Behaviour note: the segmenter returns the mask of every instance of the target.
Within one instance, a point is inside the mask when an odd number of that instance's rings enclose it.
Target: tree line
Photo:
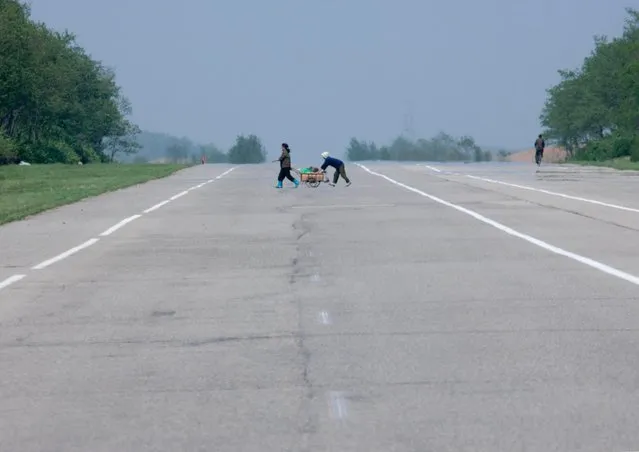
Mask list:
[[[627,16],[622,36],[611,40],[604,36],[595,36],[594,48],[578,69],[560,70],[561,81],[547,91],[548,95],[540,117],[546,138],[564,148],[570,157],[579,160],[600,161],[629,156],[633,161],[639,161],[639,11],[631,8],[626,8]]]
[[[485,161],[491,161],[493,157],[491,152],[483,149],[477,145],[472,137],[466,136],[456,138],[444,132],[440,133],[429,139],[422,138],[415,140],[411,140],[403,136],[396,137],[389,145],[378,146],[376,143],[352,138],[346,150],[346,157],[352,161],[376,160],[401,161],[470,161],[480,162]]]
[[[165,149],[165,160],[177,163],[199,163],[203,157],[207,163],[220,163],[245,164],[262,163],[266,161],[267,153],[265,147],[260,138],[253,134],[246,136],[241,134],[236,137],[235,143],[225,152],[213,144],[195,145],[189,140],[179,140],[168,145]]]
[[[266,153],[260,140],[254,135],[238,136],[236,142],[226,153],[211,145],[198,146],[182,139],[168,140],[143,132],[129,118],[132,111],[131,105],[116,82],[114,71],[95,60],[77,43],[74,35],[67,31],[61,33],[31,19],[31,10],[27,4],[16,0],[0,0],[0,164],[18,163],[23,160],[32,163],[57,163],[128,162],[156,160],[158,151],[149,151],[149,144],[154,141],[160,146],[162,142],[173,141],[160,151],[165,159],[198,161],[204,154],[209,162],[258,163],[265,160]]]
[[[131,106],[116,83],[114,72],[93,59],[76,43],[74,35],[68,32],[60,33],[32,20],[29,6],[16,0],[0,0],[0,163],[11,163],[21,160],[37,163],[67,163],[109,161],[119,152],[134,152],[138,147],[134,137],[140,129],[126,118],[131,112]]]

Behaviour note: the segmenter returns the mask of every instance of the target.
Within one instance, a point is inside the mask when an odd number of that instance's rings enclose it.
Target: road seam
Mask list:
[[[639,285],[639,277],[625,272],[598,261],[563,249],[513,229],[467,208],[454,204],[410,186],[406,185],[380,173],[375,172],[356,162],[356,165],[373,175],[383,178],[392,183],[429,199],[443,205],[459,211],[512,236],[516,237],[559,255],[566,257],[600,271],[624,280],[633,284]]]
[[[220,179],[232,171],[237,167],[232,167],[216,177],[194,186],[175,195],[170,198],[159,203],[145,210],[140,214],[133,215],[121,221],[99,234],[102,237],[107,237],[124,226],[141,217],[145,214],[152,212],[177,199],[187,194],[191,191],[202,187],[207,184]],[[97,243],[101,239],[97,238],[92,238],[77,246],[63,252],[32,267],[31,270],[41,270],[65,259]],[[0,290],[4,289],[12,284],[25,278],[27,274],[16,274],[0,282]]]

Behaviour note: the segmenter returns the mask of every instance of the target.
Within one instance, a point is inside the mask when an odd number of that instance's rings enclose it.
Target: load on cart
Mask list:
[[[317,187],[323,182],[327,182],[329,181],[325,173],[320,168],[309,166],[310,167],[301,168],[295,171],[299,173],[301,182],[310,187]]]

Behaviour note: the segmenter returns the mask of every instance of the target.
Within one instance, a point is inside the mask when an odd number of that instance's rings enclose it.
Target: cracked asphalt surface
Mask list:
[[[532,244],[348,164],[352,186],[273,189],[276,167],[243,165],[227,175],[132,222],[97,243],[40,271],[30,268],[93,237],[118,222],[230,168],[225,165],[202,165],[154,182],[91,199],[0,228],[0,281],[19,272],[27,277],[0,290],[0,451],[400,451],[624,451],[639,450],[639,286]],[[637,175],[582,167],[522,164],[432,164],[439,172],[417,164],[369,163],[364,165],[399,182],[468,209],[535,238],[634,275],[639,275],[639,213],[476,179],[470,175],[639,209]]]

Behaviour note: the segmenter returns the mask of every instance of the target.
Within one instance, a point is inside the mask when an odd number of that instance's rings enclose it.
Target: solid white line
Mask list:
[[[141,215],[137,214],[123,220],[105,231],[99,235],[104,237],[109,235],[116,231],[125,225],[141,217]]]
[[[0,281],[0,290],[1,290],[16,282],[17,282],[26,277],[26,275],[22,274],[18,274],[20,275],[14,275],[2,281]]]
[[[443,171],[439,169],[428,165],[423,165],[427,168],[432,170],[436,172],[441,172]]]
[[[565,198],[594,204],[626,211],[639,213],[639,209],[632,208],[620,205],[613,204],[586,198],[579,197],[537,188],[511,183],[470,175],[466,175],[467,177],[491,183],[500,184],[526,190],[534,191],[546,194]]]
[[[482,222],[492,226],[508,234],[519,238],[556,254],[564,256],[591,267],[603,272],[639,286],[639,277],[622,271],[584,256],[565,250],[528,235],[524,234],[502,224],[481,215],[471,210],[449,202],[394,180],[380,173],[377,173],[360,164],[356,163],[360,167],[371,174],[385,179],[394,184],[432,200],[438,203],[454,209],[466,214]]]
[[[47,267],[52,264],[62,260],[74,254],[79,251],[88,247],[98,242],[100,240],[97,238],[93,238],[80,245],[70,249],[48,260],[44,261],[37,265],[31,268],[34,270],[39,270]]]
[[[143,211],[143,213],[149,213],[162,207],[170,202],[170,200],[165,200]]]

